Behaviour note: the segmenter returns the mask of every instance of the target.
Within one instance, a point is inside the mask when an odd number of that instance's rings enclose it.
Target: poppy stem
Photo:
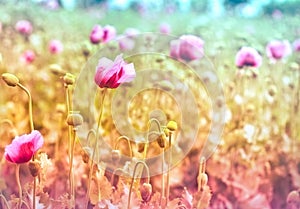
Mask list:
[[[32,106],[32,98],[30,93],[28,89],[21,84],[19,82],[17,85],[26,93],[29,99],[28,104],[29,117],[30,129],[32,132],[34,129],[33,119]]]
[[[7,209],[10,209],[10,207],[7,200],[6,199],[2,193],[0,193],[0,197],[3,201]],[[0,202],[2,203],[2,201]],[[0,205],[2,206],[2,204]]]
[[[106,93],[106,89],[105,88],[102,92],[101,105],[100,112],[97,125],[96,132],[96,138],[95,136],[96,141],[93,150],[92,155],[92,159],[90,169],[88,181],[88,185],[86,197],[86,208],[88,208],[88,204],[89,200],[91,185],[91,181],[93,173],[94,165],[94,160],[96,149],[98,146],[99,128],[100,130],[102,115],[103,113],[104,101]]]
[[[19,87],[27,94],[28,98],[28,103],[29,119],[31,133],[34,129],[33,117],[32,104],[32,97],[29,90],[21,84],[19,83],[17,83],[18,88]],[[35,197],[36,191],[36,177],[34,177],[33,184],[33,209],[37,208],[36,207]],[[35,161],[35,155],[32,156],[32,161]]]
[[[135,165],[133,173],[132,181],[131,182],[129,191],[128,202],[127,209],[130,209],[130,203],[131,199],[132,189],[134,183],[136,171],[138,164],[142,164],[146,169],[147,175],[147,182],[149,185],[150,181],[150,176],[149,169],[146,163],[142,161],[138,161]]]
[[[166,190],[166,207],[168,204],[170,189],[170,171],[171,167],[172,155],[172,133],[170,130],[169,135],[169,148],[168,163],[167,175]]]
[[[117,150],[118,145],[121,140],[123,139],[127,142],[130,154],[130,157],[133,157],[133,153],[130,141],[128,137],[126,136],[120,136],[119,138],[118,136],[114,149]]]
[[[16,177],[16,181],[18,186],[19,194],[19,209],[21,209],[22,203],[22,189],[20,181],[20,164],[16,164],[16,172],[15,170]]]
[[[75,144],[75,135],[76,133],[74,129],[76,128],[73,128],[72,134],[71,147],[70,164],[69,178],[70,180],[70,187],[71,203],[72,207],[74,206],[75,208],[75,193],[74,180],[73,163],[74,150]]]

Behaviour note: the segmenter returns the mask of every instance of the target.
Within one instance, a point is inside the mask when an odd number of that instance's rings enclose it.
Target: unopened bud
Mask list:
[[[13,87],[19,84],[19,79],[14,75],[10,73],[4,73],[2,74],[2,78],[6,83],[6,84]]]
[[[152,185],[148,183],[143,183],[143,185],[142,185],[140,190],[141,196],[144,202],[148,202],[150,200],[152,192]]]
[[[72,113],[68,115],[67,119],[67,123],[68,125],[76,127],[77,126],[81,125],[83,122],[83,117],[78,113]]]
[[[83,150],[82,149],[81,154],[83,162],[87,164],[89,161],[89,156],[87,152]]]
[[[299,204],[300,202],[300,196],[298,191],[292,191],[288,194],[287,199],[286,201],[288,201],[286,202],[290,204],[293,203]]]
[[[277,90],[277,89],[275,85],[271,85],[270,87],[269,85],[268,94],[273,97],[275,94],[276,96]]]
[[[137,145],[138,152],[141,153],[144,151],[145,147],[145,143],[143,142],[138,142]]]
[[[64,76],[66,73],[62,68],[60,65],[56,64],[52,64],[48,66],[50,67],[49,68],[51,72],[55,75],[60,76]]]
[[[178,127],[176,122],[174,121],[169,121],[167,125],[167,128],[171,131],[176,131]]]
[[[111,152],[112,156],[112,161],[116,163],[118,163],[120,161],[121,157],[120,151],[118,150],[112,150],[112,154]]]
[[[73,85],[75,82],[75,76],[74,75],[70,73],[66,73],[64,77],[63,78],[64,81],[66,85]]]
[[[35,161],[30,161],[28,165],[29,169],[30,172],[33,177],[39,176],[37,175],[40,173],[41,167],[39,162]]]
[[[157,138],[157,142],[160,147],[161,148],[165,148],[166,147],[166,143],[167,139],[165,133],[161,133],[159,137]]]

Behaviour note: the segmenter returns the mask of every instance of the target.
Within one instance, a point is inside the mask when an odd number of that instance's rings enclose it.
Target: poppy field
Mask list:
[[[232,11],[220,18],[214,17],[208,13],[176,11],[176,7],[167,8],[163,11],[153,11],[141,4],[126,10],[114,10],[103,4],[69,10],[61,8],[56,1],[44,1],[48,3],[33,3],[29,1],[0,1],[0,93],[0,209],[49,209],[53,208],[70,209],[118,209],[135,208],[147,209],[166,208],[191,209],[300,209],[300,15],[292,15],[276,10],[272,13],[249,19],[238,16]]]

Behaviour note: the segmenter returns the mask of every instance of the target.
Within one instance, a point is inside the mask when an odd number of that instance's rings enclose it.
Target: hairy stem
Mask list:
[[[147,175],[147,183],[150,183],[150,176],[149,169],[145,162],[141,161],[140,161],[136,163],[134,168],[132,180],[130,186],[129,192],[128,201],[127,209],[130,209],[130,203],[131,199],[132,189],[134,183],[136,171],[138,164],[142,164],[146,169]]]
[[[118,136],[114,149],[116,150],[120,141],[123,139],[127,142],[130,154],[130,157],[133,157],[133,153],[130,141],[128,137],[126,136],[120,136],[119,138]]]

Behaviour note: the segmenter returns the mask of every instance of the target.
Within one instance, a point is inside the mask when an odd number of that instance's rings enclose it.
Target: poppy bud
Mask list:
[[[118,163],[120,161],[121,155],[119,150],[112,150],[112,160],[113,162]]]
[[[87,164],[89,161],[89,157],[88,153],[87,153],[83,150],[82,149],[81,154],[83,162]]]
[[[143,201],[148,202],[150,200],[152,192],[152,185],[148,183],[143,183],[143,185],[142,185],[140,190],[141,196],[143,200]]]
[[[83,117],[78,113],[71,113],[73,114],[69,114],[67,118],[67,123],[68,125],[76,127],[77,126],[81,125],[83,122]]]
[[[174,121],[169,121],[167,125],[167,128],[171,131],[176,131],[178,127],[176,122]]]
[[[290,204],[293,203],[299,204],[300,202],[300,196],[298,191],[292,191],[288,194],[287,199],[286,201],[288,201],[286,202]]]
[[[143,152],[145,147],[145,143],[143,142],[138,142],[137,145],[138,151],[139,153]]]
[[[64,81],[66,85],[73,85],[75,82],[75,76],[70,73],[66,73],[64,77],[63,78]]]
[[[159,137],[158,136],[157,141],[158,145],[162,148],[165,148],[166,147],[166,143],[167,139],[165,133],[161,133]]]
[[[41,168],[40,163],[39,163],[36,161],[31,161],[30,163],[29,161],[28,167],[29,165],[29,170],[32,176],[34,177],[38,176],[39,172],[40,174],[40,170]]]
[[[52,64],[48,66],[50,67],[49,68],[51,72],[55,75],[59,76],[63,76],[67,73],[61,68],[61,66],[57,64]]]
[[[19,79],[14,75],[10,73],[4,73],[2,74],[2,78],[6,83],[6,84],[13,87],[17,85],[18,85],[19,81]]]
[[[277,89],[275,85],[271,85],[270,87],[269,85],[268,94],[273,97],[275,94],[276,96],[277,90]]]

